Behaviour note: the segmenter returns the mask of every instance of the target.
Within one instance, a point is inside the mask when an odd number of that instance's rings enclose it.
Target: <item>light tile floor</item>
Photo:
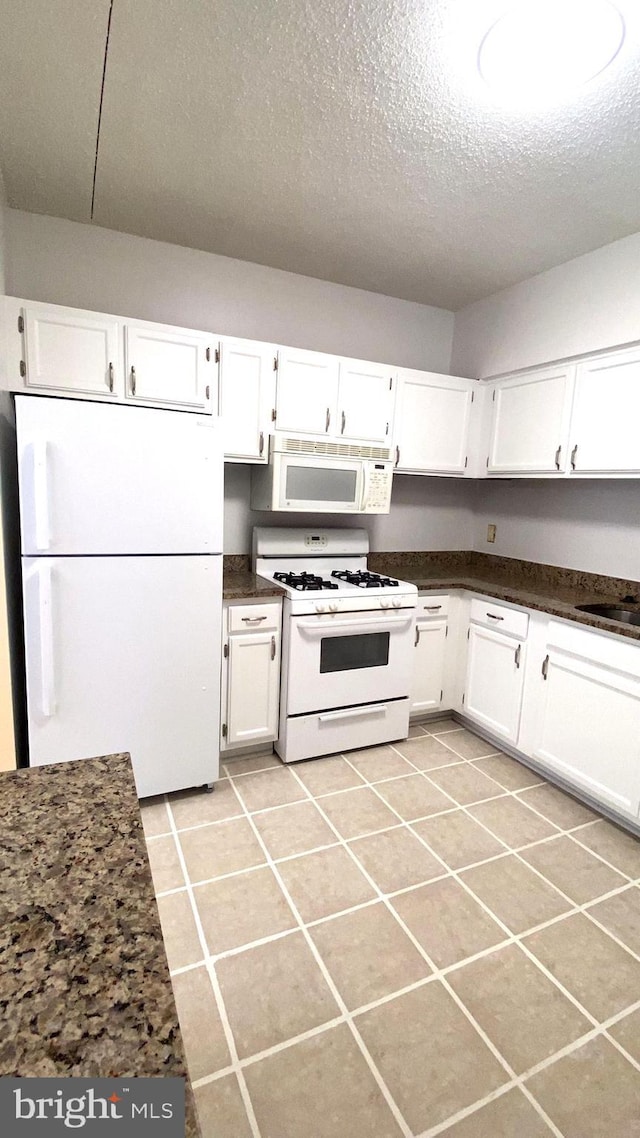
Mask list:
[[[640,1129],[640,843],[453,721],[443,719],[412,729],[409,741],[285,767],[273,754],[229,761],[214,793],[186,792],[143,803],[142,812],[172,978],[204,1138],[432,1138],[544,1138],[638,1138]]]

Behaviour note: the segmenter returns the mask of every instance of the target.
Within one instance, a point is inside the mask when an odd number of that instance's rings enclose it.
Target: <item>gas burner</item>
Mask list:
[[[363,570],[353,571],[349,570],[332,571],[332,576],[349,584],[364,588],[391,587],[398,586],[399,582],[396,580]]]
[[[319,576],[306,572],[297,573],[291,572],[275,572],[274,579],[298,591],[320,591],[323,589],[337,589],[340,587],[336,583],[326,580]]]

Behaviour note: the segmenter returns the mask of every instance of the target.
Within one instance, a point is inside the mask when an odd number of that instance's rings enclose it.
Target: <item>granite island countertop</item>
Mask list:
[[[129,755],[118,754],[0,774],[0,1000],[3,1028],[0,1038],[0,1074],[14,1076],[188,1076],[161,930]],[[195,1138],[199,1134],[188,1082],[186,1135]]]
[[[452,589],[463,589],[536,610],[598,630],[614,633],[625,638],[640,641],[640,626],[630,625],[578,610],[577,604],[620,604],[623,597],[629,595],[637,597],[635,602],[625,603],[624,607],[640,612],[640,581],[612,577],[538,563],[479,553],[446,551],[441,553],[376,553],[369,556],[369,566],[375,570],[393,574],[415,584],[420,591],[446,591]]]

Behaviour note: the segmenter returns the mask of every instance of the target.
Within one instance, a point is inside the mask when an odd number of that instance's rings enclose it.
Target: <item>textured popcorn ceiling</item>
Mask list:
[[[478,42],[505,0],[113,0],[92,220],[99,225],[257,262],[421,302],[455,308],[640,228],[640,4],[621,0],[628,26],[627,42],[612,67],[571,100],[546,111],[528,112],[498,105],[479,79],[475,64]],[[0,157],[10,206],[87,221],[91,218],[92,185],[109,0],[0,0]]]

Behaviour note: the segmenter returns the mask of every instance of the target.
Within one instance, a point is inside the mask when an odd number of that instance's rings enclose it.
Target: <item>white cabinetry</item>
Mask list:
[[[277,412],[276,424],[278,431],[304,435],[311,434],[389,445],[393,424],[394,382],[395,371],[391,368],[368,362],[334,357],[319,353],[282,348],[278,356]]]
[[[429,373],[401,370],[399,374],[399,386],[396,413],[395,445],[396,471],[406,473],[463,474],[467,463],[467,450],[470,412],[475,381]]]
[[[518,740],[525,671],[528,615],[483,598],[471,601],[465,688],[463,712],[494,734],[514,743]]]
[[[640,349],[635,348],[579,363],[577,370],[575,402],[571,425],[571,471],[577,474],[640,474],[640,436],[638,432],[638,423],[640,419]]]
[[[276,375],[274,364],[277,358],[274,346],[254,341],[223,339],[220,348],[221,411],[223,427],[223,441],[225,461],[268,463],[269,432],[272,428],[275,409]]]
[[[393,422],[394,386],[395,371],[391,368],[355,360],[341,359],[339,367],[339,377],[336,431],[346,438],[389,446]]]
[[[246,747],[276,739],[279,707],[281,601],[269,603],[225,603],[223,617],[223,656],[221,730],[221,750],[227,750],[236,747]]]
[[[117,318],[55,306],[26,304],[6,298],[7,325],[5,336],[13,332],[22,338],[13,342],[21,349],[20,358],[7,366],[12,389],[54,392],[94,398],[115,399],[122,391],[122,371],[119,324]]]
[[[546,654],[540,665],[537,728],[532,756],[556,773],[593,797],[627,814],[637,816],[640,803],[640,645],[623,643],[602,635],[551,621],[549,625]]]
[[[125,327],[125,340],[126,398],[134,402],[201,411],[206,411],[217,405],[217,342],[202,334],[168,326],[143,323],[128,323]]]
[[[569,426],[575,369],[574,365],[564,365],[556,368],[548,368],[496,381],[493,387],[493,419],[487,467],[488,474],[561,474],[567,469]]]
[[[277,410],[276,426],[278,430],[291,433],[334,435],[339,431],[336,421],[337,396],[339,373],[339,359],[319,353],[282,347],[278,355]]]
[[[413,678],[411,692],[411,716],[437,711],[442,707],[445,685],[446,657],[448,626],[449,596],[436,595],[419,596],[417,611],[414,646]]]

